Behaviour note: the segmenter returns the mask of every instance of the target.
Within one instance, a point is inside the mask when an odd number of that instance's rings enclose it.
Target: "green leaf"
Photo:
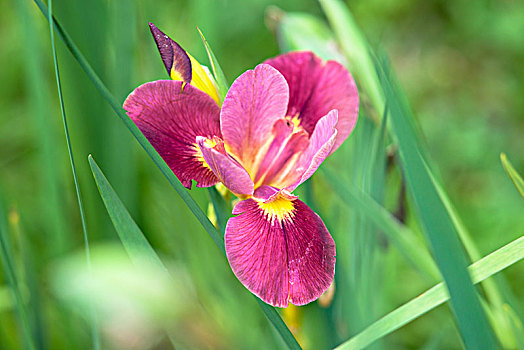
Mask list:
[[[15,263],[13,255],[13,250],[10,238],[7,229],[7,224],[3,207],[1,200],[0,201],[0,260],[2,269],[15,300],[16,311],[19,319],[20,325],[26,348],[31,350],[35,349],[35,343],[32,334],[32,330],[30,321],[28,317],[26,305],[20,289],[20,282],[16,273]]]
[[[456,317],[465,344],[467,348],[497,347],[497,342],[486,316],[481,307],[479,299],[466,269],[467,261],[453,221],[448,212],[434,181],[434,177],[419,149],[416,131],[410,121],[413,119],[405,101],[399,93],[397,85],[392,82],[382,69],[379,69],[379,76],[390,110],[392,129],[397,137],[402,168],[405,175],[408,189],[413,201],[414,206],[429,241],[438,266],[445,280],[451,296],[451,305]]]
[[[152,264],[165,268],[163,264],[139,228],[134,221],[94,160],[90,155],[89,162],[96,182],[102,198],[116,230],[126,250],[135,263],[140,263],[145,258]],[[300,347],[275,309],[255,297],[266,316],[279,332],[290,349],[300,349]]]
[[[427,249],[424,245],[414,234],[409,228],[402,224],[390,213],[376,202],[371,197],[360,190],[349,186],[346,181],[341,181],[339,176],[328,168],[324,167],[320,169],[326,178],[328,183],[333,189],[335,194],[345,203],[356,211],[364,215],[380,229],[382,230],[414,268],[429,276],[434,281],[440,280],[440,273]]]
[[[20,35],[19,40],[24,43],[23,50],[20,54],[26,61],[24,70],[19,79],[24,79],[27,87],[29,114],[37,130],[35,134],[37,142],[34,146],[40,151],[34,155],[40,158],[38,164],[40,171],[39,177],[44,185],[40,186],[41,192],[34,194],[42,199],[38,202],[41,207],[44,224],[42,228],[48,235],[53,244],[42,247],[49,255],[56,256],[70,248],[71,238],[67,233],[69,229],[67,216],[63,215],[65,207],[65,198],[62,194],[61,189],[64,177],[58,166],[49,166],[56,163],[60,150],[63,145],[62,140],[57,137],[57,132],[54,124],[49,122],[52,117],[52,92],[49,88],[48,79],[48,71],[42,68],[47,64],[47,57],[43,57],[49,52],[43,50],[40,29],[34,20],[32,4],[26,1],[14,1],[18,14]]]
[[[359,91],[364,91],[367,95],[378,116],[384,111],[385,101],[376,72],[373,62],[370,59],[369,48],[365,39],[344,2],[339,0],[319,0],[322,8],[325,13],[332,28],[340,44],[342,50],[348,59],[348,67],[356,79],[359,87]]]
[[[67,33],[53,16],[52,23],[55,29],[66,46],[95,86],[110,105],[117,115],[148,154],[169,182],[222,252],[225,254],[225,248],[223,238],[202,210],[176,177],[169,167],[160,156],[141,132],[125,113],[96,73]],[[300,349],[300,346],[280,317],[280,316],[274,308],[260,301],[259,303],[262,309],[268,319],[273,325],[290,349]],[[45,4],[40,0],[33,0],[45,16],[47,10]]]
[[[319,0],[332,26],[344,52],[348,56],[349,65],[354,73],[361,92],[368,95],[373,106],[378,112],[385,103],[380,80],[377,74],[377,70],[385,70],[385,68],[376,67],[371,50],[348,9],[342,1],[336,0]],[[466,228],[461,221],[442,187],[429,170],[429,175],[438,194],[457,233],[464,245],[472,260],[478,260],[480,255]],[[432,164],[426,148],[420,137],[420,132],[416,133],[417,128],[416,123],[412,115],[408,113],[404,121],[412,131],[412,141],[411,148],[416,149],[428,168]],[[493,308],[500,310],[503,300],[495,283],[489,280],[484,283],[486,294]],[[391,133],[393,141],[402,136]],[[493,325],[498,329],[502,327],[498,322]]]
[[[300,13],[290,13],[278,12],[276,25],[278,42],[282,52],[301,50],[307,50],[315,52],[318,56],[325,60],[334,59],[345,63],[345,59],[340,52],[337,46],[335,38],[333,34],[325,22],[312,15]],[[272,11],[281,11],[275,9]]]
[[[111,93],[104,84],[67,33],[53,16],[53,26],[68,49],[97,89],[136,139],[159,168],[168,181],[198,220],[206,231],[221,250],[225,253],[223,241],[221,236],[202,210],[176,177],[168,166],[137,127],[125,113],[120,104],[115,99]],[[40,0],[34,0],[44,15],[47,9],[44,3]]]
[[[105,206],[119,237],[131,259],[135,264],[139,265],[144,259],[154,266],[159,267],[166,271],[165,267],[158,256],[149,243],[129,213],[100,169],[91,155],[89,155],[88,160],[96,183]]]
[[[218,86],[217,86],[221,102],[223,101],[227,93],[229,85],[228,85],[227,81],[218,61],[211,48],[204,36],[201,30],[197,27],[199,33],[204,44],[211,66],[214,76]]]
[[[524,196],[524,181],[520,175],[515,169],[507,158],[506,154],[501,152],[500,156],[502,164],[506,172],[509,176],[514,184],[521,195],[523,198]]]
[[[415,319],[419,317],[450,299],[445,284],[441,282],[435,286],[403,305],[386,315],[346,342],[335,349],[339,350],[362,349],[368,346],[377,340],[391,333]],[[472,277],[473,283],[478,283],[497,273],[505,268],[514,264],[524,258],[524,237],[521,237],[476,262],[469,267],[469,271]],[[479,348],[486,348],[482,346]]]
[[[49,23],[49,27],[51,43],[54,65],[55,75],[62,119],[70,163],[73,178],[74,182],[77,201],[79,209],[82,227],[88,272],[91,268],[89,245],[87,227],[82,197],[81,195],[73,153],[69,134],[66,114],[65,109],[65,105],[63,100],[61,83],[59,71],[58,61],[54,39],[54,32],[51,19],[53,18],[52,9],[52,0],[49,0],[49,5],[47,14],[47,18]],[[93,347],[96,349],[100,349],[100,340],[98,334],[98,325],[97,316],[93,313],[91,315],[90,324]]]
[[[228,220],[232,212],[231,206],[229,202],[225,200],[214,186],[209,188],[208,189],[208,193],[210,197],[217,219],[217,225],[220,231],[221,232],[225,232],[225,228]]]
[[[512,329],[515,336],[515,345],[512,347],[516,347],[518,349],[524,349],[524,327],[519,317],[516,313],[508,304],[504,304],[503,307],[504,312],[507,316],[510,321],[510,325]]]

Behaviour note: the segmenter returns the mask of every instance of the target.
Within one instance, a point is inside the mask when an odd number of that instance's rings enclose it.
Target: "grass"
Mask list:
[[[54,66],[56,82],[61,114],[66,141],[74,184],[82,228],[85,252],[88,273],[91,269],[91,265],[88,233],[84,207],[78,179],[76,167],[72,149],[67,120],[64,102],[62,94],[62,89],[60,77],[58,60],[55,46],[53,22],[52,0],[49,0],[48,7],[47,18],[49,23],[49,27]],[[100,349],[100,343],[97,326],[97,316],[93,310],[91,314],[90,324],[93,344],[93,349]]]
[[[0,3],[0,31],[7,54],[0,57],[4,85],[0,100],[5,112],[0,117],[0,191],[4,206],[0,208],[0,247],[2,271],[0,278],[0,343],[4,349],[135,348],[376,348],[471,348],[490,347],[521,348],[524,305],[518,288],[522,281],[522,188],[521,121],[519,114],[524,86],[510,72],[519,72],[522,55],[517,27],[504,25],[508,14],[519,13],[519,4],[496,4],[488,11],[479,4],[450,4],[438,1],[412,11],[405,4],[353,1],[349,8],[338,0],[276,2],[280,9],[265,0],[252,2],[160,1],[154,5],[131,0],[108,4],[102,0],[47,3],[35,0],[41,12],[24,0]],[[254,298],[235,278],[224,256],[223,230],[231,211],[231,196],[224,198],[216,188],[186,190],[122,110],[122,101],[133,88],[146,81],[167,78],[146,26],[150,20],[163,28],[215,74],[222,96],[237,75],[280,51],[312,49],[324,59],[338,59],[348,67],[358,83],[362,110],[353,136],[296,192],[322,217],[337,243],[336,282],[332,299],[281,312]],[[91,273],[86,270],[86,257],[94,256]],[[479,17],[491,24],[477,31]],[[23,39],[7,34],[16,29]],[[472,21],[459,21],[465,12]],[[433,36],[430,27],[445,35]],[[481,33],[472,42],[470,33]],[[59,21],[44,21],[54,15]]]

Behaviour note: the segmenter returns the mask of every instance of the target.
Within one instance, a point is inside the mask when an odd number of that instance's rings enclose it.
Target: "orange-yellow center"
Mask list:
[[[193,148],[195,151],[195,158],[202,163],[202,165],[206,168],[210,168],[203,156],[199,146],[197,146],[199,145],[195,143],[193,144]],[[211,139],[207,138],[204,143],[206,147],[211,148],[215,147],[218,143],[213,139]]]
[[[257,203],[264,213],[268,220],[273,223],[276,218],[280,222],[292,219],[294,215],[294,208],[293,201],[284,198],[280,196],[273,201],[268,203],[261,202]]]

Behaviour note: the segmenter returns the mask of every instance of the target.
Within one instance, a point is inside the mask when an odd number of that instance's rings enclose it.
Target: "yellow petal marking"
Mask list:
[[[279,195],[276,199],[269,203],[261,202],[258,203],[259,207],[261,208],[265,215],[267,220],[273,224],[276,218],[279,222],[283,222],[285,220],[291,220],[294,216],[294,208],[293,201],[287,199]]]
[[[221,104],[219,98],[215,83],[212,79],[196,59],[194,59],[188,52],[188,55],[191,61],[192,69],[192,78],[191,85],[199,89],[207,94],[214,99],[217,104]]]
[[[206,71],[199,63],[199,62],[188,53],[186,52],[191,62],[192,76],[191,85],[207,94],[214,99],[216,103],[220,105],[220,102],[216,86],[213,77],[209,74]],[[180,73],[174,69],[175,65],[173,63],[170,74],[171,79],[178,81],[183,81],[189,83],[186,81],[184,81]]]
[[[174,64],[173,67],[171,70],[170,76],[172,80],[181,81],[183,81],[183,79],[179,72],[174,69]]]
[[[295,131],[299,128],[301,120],[298,118],[299,116],[298,112],[296,115],[291,118],[290,117],[286,117],[291,119],[290,120],[293,124],[294,128],[294,132]]]
[[[203,167],[211,169],[207,163],[204,158],[200,148],[197,143],[194,143],[193,146],[195,152],[194,154],[195,158],[202,163]],[[208,148],[213,148],[217,144],[215,140],[213,139],[206,138],[206,139],[204,143]]]

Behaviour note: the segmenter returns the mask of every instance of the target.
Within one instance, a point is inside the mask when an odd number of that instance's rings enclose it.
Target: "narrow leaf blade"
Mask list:
[[[222,252],[225,254],[225,248],[222,235],[219,233],[206,215],[176,177],[168,166],[149,142],[127,115],[85,58],[71,38],[54,17],[51,17],[53,26],[68,49],[97,89],[130,131],[158,167],[169,182]],[[285,342],[288,348],[293,349],[300,349],[300,346],[290,331],[285,325],[274,308],[264,304],[262,308],[267,317],[268,312],[273,315],[267,319],[271,322]],[[45,16],[47,9],[44,3],[40,0],[34,0],[40,10]]]
[[[391,333],[415,319],[428,312],[449,299],[445,284],[441,282],[435,286],[376,321],[360,333],[335,349],[339,350],[362,349],[368,346],[377,340]],[[516,263],[524,258],[524,237],[521,237],[476,262],[469,267],[469,271],[472,277],[474,283],[478,283],[506,268]]]
[[[415,268],[428,276],[433,280],[437,281],[440,277],[439,271],[427,249],[424,245],[414,234],[411,230],[396,220],[394,216],[376,202],[368,195],[356,188],[353,188],[339,178],[331,169],[325,167],[321,169],[323,174],[327,178],[327,182],[333,189],[335,194],[346,204],[358,212],[364,215],[387,235],[387,236],[411,264]]]
[[[7,223],[2,203],[0,199],[0,260],[3,272],[7,280],[10,289],[13,294],[15,300],[15,304],[24,342],[27,349],[34,350],[35,348],[35,342],[32,335],[32,329],[27,310],[20,288],[20,283],[16,271],[15,263],[11,241],[7,229]]]
[[[88,235],[85,212],[76,169],[68,127],[64,101],[63,99],[60,75],[57,55],[54,38],[54,28],[51,19],[53,18],[52,5],[52,0],[49,0],[47,19],[49,24],[49,28],[53,58],[56,82],[62,120],[69,158],[72,175],[74,181],[76,197],[81,220],[87,266],[88,271],[91,271],[91,267],[89,243]],[[97,315],[93,312],[90,316],[90,321],[91,335],[94,349],[100,349],[100,341],[98,333],[98,324]]]
[[[135,222],[95,161],[90,154],[88,160],[96,183],[105,206],[119,237],[130,257],[134,263],[138,264],[145,259],[151,264],[165,269],[164,265]]]
[[[411,122],[410,112],[404,100],[398,93],[397,85],[393,83],[383,70],[379,69],[379,76],[391,114],[392,129],[398,140],[401,163],[406,179],[407,185],[419,218],[430,243],[438,266],[447,284],[451,297],[451,304],[466,347],[477,348],[484,346],[496,348],[497,342],[492,329],[482,308],[477,294],[472,284],[466,269],[467,260],[453,222],[434,182],[434,177],[419,149],[416,133]]]
[[[521,195],[523,198],[524,196],[524,181],[520,175],[515,169],[511,163],[507,158],[506,154],[502,152],[500,156],[502,164],[506,172],[511,179],[514,184]]]
[[[205,38],[201,30],[197,28],[205,47],[211,65],[212,71],[218,86],[217,86],[221,102],[223,101],[227,93],[229,84],[228,86],[227,80],[216,57],[213,52],[209,44]]]

